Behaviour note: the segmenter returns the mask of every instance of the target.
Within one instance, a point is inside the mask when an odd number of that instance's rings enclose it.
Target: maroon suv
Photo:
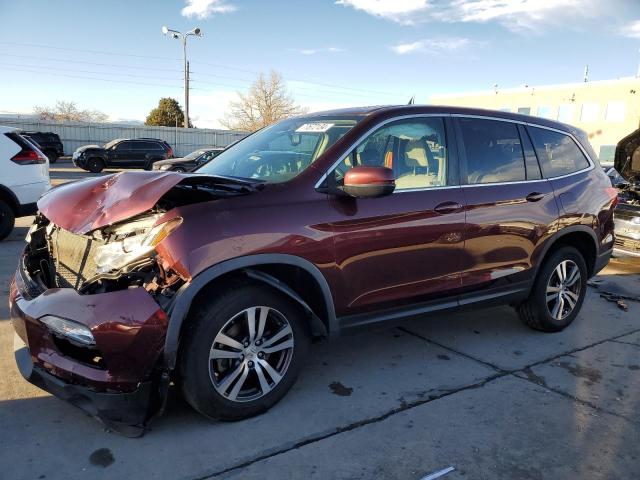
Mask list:
[[[607,265],[614,241],[612,213],[617,197],[582,131],[544,119],[499,112],[446,107],[404,106],[333,111],[288,119],[252,134],[192,174],[145,172],[126,172],[94,178],[53,189],[41,199],[10,293],[11,314],[16,330],[16,358],[22,374],[32,383],[83,408],[123,434],[139,434],[152,416],[162,411],[170,382],[174,379],[189,403],[208,418],[236,420],[263,412],[277,402],[295,382],[312,338],[338,335],[355,329],[487,302],[513,305],[527,326],[549,332],[562,330],[577,317],[586,292],[586,280]]]

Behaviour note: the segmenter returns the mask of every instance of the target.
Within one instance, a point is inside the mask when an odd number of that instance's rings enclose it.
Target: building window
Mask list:
[[[558,116],[557,118],[559,122],[569,123],[573,122],[575,106],[572,104],[560,104],[558,112]]]
[[[511,112],[511,107],[505,106],[507,107],[502,107],[498,110],[500,111],[505,112]]]
[[[599,116],[599,103],[586,103],[582,105],[581,116],[581,122],[594,122],[598,120]]]
[[[625,106],[624,102],[609,102],[607,105],[605,119],[610,122],[621,122],[625,120]]]
[[[543,118],[550,119],[554,118],[553,117],[552,107],[548,106],[539,106],[537,109],[537,116]]]
[[[520,107],[517,109],[517,113],[526,115],[530,115],[531,109],[530,107]]]

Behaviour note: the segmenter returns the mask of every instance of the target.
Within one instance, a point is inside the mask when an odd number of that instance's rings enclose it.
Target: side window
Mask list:
[[[534,127],[527,127],[541,166],[543,175],[548,178],[569,174],[587,168],[589,164],[588,160],[572,138],[566,135],[555,131]]]
[[[339,184],[347,170],[355,166],[384,166],[393,170],[396,181],[396,191],[446,186],[447,164],[447,153],[443,118],[429,117],[397,121],[380,128],[365,139],[340,163],[334,172]]]
[[[526,180],[525,161],[517,125],[510,122],[480,119],[460,118],[459,123],[466,156],[466,184],[478,184],[517,181]]]
[[[130,146],[132,142],[121,142],[116,145],[114,149],[117,150],[128,150],[132,148],[131,146]]]

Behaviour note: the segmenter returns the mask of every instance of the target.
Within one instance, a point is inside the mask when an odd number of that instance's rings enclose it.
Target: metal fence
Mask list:
[[[168,127],[156,127],[111,123],[58,122],[38,120],[33,118],[7,116],[1,115],[0,120],[0,125],[11,126],[27,131],[34,131],[53,132],[59,135],[64,146],[65,155],[70,155],[80,146],[90,144],[97,144],[101,145],[111,140],[119,138],[139,138],[144,137],[161,139],[166,141],[172,146],[175,156],[183,156],[199,148],[206,147],[224,147],[247,136],[246,132],[210,129],[191,129]]]

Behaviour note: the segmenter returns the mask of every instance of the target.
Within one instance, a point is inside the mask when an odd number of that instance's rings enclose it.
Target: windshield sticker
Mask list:
[[[317,133],[322,133],[326,132],[330,129],[335,125],[334,123],[315,122],[311,123],[307,123],[302,125],[294,131],[298,132]]]

